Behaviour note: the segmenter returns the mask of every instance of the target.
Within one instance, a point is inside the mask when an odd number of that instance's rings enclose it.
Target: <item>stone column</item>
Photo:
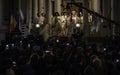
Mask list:
[[[111,0],[103,0],[103,9],[102,7],[103,11],[103,14],[102,15],[107,18],[110,19],[111,19],[111,13],[112,15],[111,10],[112,12],[111,5]],[[106,27],[107,28],[102,28],[102,36],[111,36],[111,33],[112,31],[109,26],[110,24],[111,23],[105,20],[103,20],[103,22]]]
[[[92,10],[92,0],[89,0],[89,9]]]
[[[111,20],[114,20],[114,10],[115,12],[114,7],[114,0],[111,0]],[[113,23],[112,25],[113,29],[112,29],[111,33],[112,32],[113,37],[114,39],[115,31],[115,27],[116,27]]]
[[[48,23],[51,24],[52,12],[52,2],[53,1],[49,0],[48,5],[49,6],[48,9],[49,7],[48,12]]]
[[[96,19],[95,18],[96,22],[93,26],[95,28],[95,32],[97,32],[94,36],[98,37],[102,36],[100,35],[101,33],[101,18],[95,15]],[[100,7],[101,1],[99,0],[92,0],[92,11],[97,12],[95,13],[101,14],[101,10]]]
[[[111,12],[111,0],[103,0],[103,16],[110,18]]]
[[[27,0],[27,20],[25,21],[27,21],[28,33],[29,34],[32,27],[32,0]]]
[[[55,0],[55,12],[59,12],[57,13],[61,14],[61,5],[62,1],[60,0]]]
[[[100,13],[100,0],[92,0],[92,4],[93,2],[92,6],[93,10],[98,13]]]
[[[39,13],[45,13],[45,0],[39,0]]]
[[[38,0],[34,0],[33,13],[33,18],[37,18],[38,10]]]
[[[111,0],[111,19],[114,20],[114,0]]]
[[[51,28],[52,18],[53,14],[52,16],[52,2],[53,1],[49,0],[49,8],[48,13],[49,11],[48,15],[48,19],[49,27],[49,36],[51,36],[51,30],[52,32]]]
[[[83,21],[83,28],[84,36],[87,37],[89,36],[89,31],[88,18],[88,12],[85,10],[83,10],[83,18],[84,16]],[[88,8],[88,0],[83,0],[83,6],[87,8]]]

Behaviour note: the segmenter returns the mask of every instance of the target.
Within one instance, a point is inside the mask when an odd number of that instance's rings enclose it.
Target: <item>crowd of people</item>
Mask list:
[[[64,12],[63,12],[60,16],[58,12],[56,12],[53,18],[52,24],[54,29],[56,29],[56,33],[52,34],[55,35],[57,34],[59,36],[68,36],[66,35],[70,36],[73,32],[73,31],[76,26],[76,24],[80,24],[82,26],[79,28],[82,28],[83,18],[82,20],[83,15],[81,13],[78,17],[78,13],[76,11],[72,11],[72,13],[71,14]]]
[[[58,12],[57,11],[52,19],[52,23],[51,26],[49,27],[49,24],[45,25],[45,18],[43,12],[40,16],[40,14],[38,14],[39,19],[38,22],[41,25],[38,33],[35,34],[31,29],[31,34],[29,35],[25,38],[21,37],[21,35],[14,34],[12,35],[8,35],[5,40],[1,41],[0,46],[0,75],[120,75],[120,53],[119,46],[120,48],[119,38],[112,39],[108,37],[100,42],[90,42],[86,37],[85,39],[82,30],[83,16],[81,12],[79,16],[78,13],[75,12],[77,11],[72,11],[71,15],[65,12],[63,12],[60,16]],[[52,32],[48,31],[50,27],[52,28]],[[48,36],[50,32],[51,33],[52,33],[52,37]],[[91,17],[88,22],[92,22]]]
[[[36,23],[40,25],[39,30],[38,28],[39,34],[44,35],[45,33],[45,38],[49,36],[65,36],[69,37],[73,34],[75,29],[76,29],[81,32],[81,30],[82,32],[84,27],[83,24],[84,26],[83,21],[83,12],[79,12],[75,10],[70,11],[72,12],[61,12],[63,13],[55,12],[52,16],[51,14],[52,18],[51,16],[51,22],[50,24],[46,24],[49,23],[45,21],[47,21],[46,18],[45,14],[44,13],[40,13],[38,14],[38,18],[35,19],[37,20]],[[88,22],[90,23],[88,23],[90,26],[90,32],[92,32],[97,29],[96,28],[98,22],[96,21],[97,19],[97,17],[92,15],[93,14],[88,13]]]
[[[89,41],[84,39],[84,38],[77,38],[81,36],[82,37],[82,35],[76,36],[70,38],[62,37],[54,37],[49,39],[49,41],[45,42],[43,40],[40,35],[35,37],[31,35],[30,35],[26,38],[21,38],[17,36],[16,36],[13,38],[8,38],[4,41],[1,41],[0,52],[0,75],[120,75],[120,53],[119,46],[120,48],[119,38],[114,40],[109,39],[110,40],[112,40],[109,42],[107,37],[103,42],[99,43],[93,42],[89,42]]]
[[[63,36],[70,37],[74,32],[74,30],[80,31],[78,32],[84,31],[85,27],[84,29],[83,18],[83,12],[81,11],[78,12],[77,10],[71,10],[71,12],[61,12],[63,13],[56,12],[52,15],[51,16],[51,23],[46,22],[48,21],[46,17],[45,13],[38,13],[38,17],[34,20],[37,20],[34,22],[40,25],[38,29],[37,27],[39,34],[44,36],[45,40],[48,40],[49,37],[54,36]],[[91,35],[92,33],[100,31],[101,19],[93,14],[88,13],[88,21],[89,31]],[[35,26],[34,24],[33,26]]]

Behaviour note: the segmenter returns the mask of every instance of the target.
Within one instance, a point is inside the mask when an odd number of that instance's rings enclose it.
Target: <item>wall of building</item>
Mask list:
[[[120,0],[114,0],[114,19],[115,21],[120,23],[120,8],[119,10],[120,6]]]
[[[12,0],[11,1],[9,0],[0,0],[0,40],[1,40],[5,39],[5,34],[8,30],[9,32],[9,26],[10,12],[10,7]],[[114,5],[113,9],[114,7],[113,12],[114,10],[113,15],[113,20],[115,20],[115,21],[120,23],[120,9],[119,11],[120,5],[120,0],[114,0],[114,4],[112,5]],[[21,6],[25,19],[26,19],[27,13],[27,4],[28,6],[27,0],[21,0],[22,4],[21,2],[22,5]],[[102,7],[105,9],[108,9],[108,6],[110,5],[106,4],[107,2],[105,1],[110,1],[108,0],[104,1],[106,2],[104,5],[106,5]],[[103,10],[103,15],[106,16],[106,14],[109,12],[104,10]],[[66,4],[64,2],[69,2],[72,0],[62,0],[65,1],[62,3]],[[84,0],[76,0],[76,2],[82,1],[81,2]]]
[[[10,0],[0,0],[0,41],[5,39],[5,35],[7,31],[8,33],[9,28],[8,30],[9,26],[9,22],[10,8]]]

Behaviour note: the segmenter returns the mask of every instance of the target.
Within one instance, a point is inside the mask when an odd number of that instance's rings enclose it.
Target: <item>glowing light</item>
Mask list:
[[[80,24],[78,23],[77,22],[76,27],[80,27]]]
[[[69,43],[65,44],[68,46],[71,44]]]
[[[58,38],[56,41],[57,42],[59,42]]]
[[[116,61],[117,62],[119,62],[118,58]]]
[[[106,48],[104,48],[104,51],[106,51]]]
[[[38,24],[34,25],[37,27],[35,28],[40,28],[40,25]]]

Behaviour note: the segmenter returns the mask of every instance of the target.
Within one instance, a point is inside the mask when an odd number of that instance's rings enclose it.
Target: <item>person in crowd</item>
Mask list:
[[[91,34],[95,32],[98,32],[100,28],[101,20],[100,18],[93,14],[91,16],[92,19],[91,24],[91,31],[90,29],[91,33]]]
[[[69,38],[62,38],[60,37],[54,38],[48,42],[45,43],[40,40],[43,40],[39,38],[42,36],[37,35],[39,36],[34,37],[30,35],[28,37],[20,39],[20,42],[17,38],[19,37],[13,37],[17,40],[11,39],[14,41],[9,40],[1,41],[0,54],[0,74],[7,75],[120,75],[120,52],[119,47],[120,49],[120,42],[117,40],[120,40],[120,38],[119,38],[112,40],[109,42],[110,39],[106,39],[102,42],[101,40],[99,45],[98,45],[98,41],[97,43],[89,40],[82,40],[81,39],[80,36],[76,35],[78,36],[72,35],[74,36],[74,40],[71,40],[69,36]],[[57,28],[61,25],[59,24],[60,20],[60,17],[57,12],[55,17],[54,15],[53,22],[53,28]],[[58,35],[57,29],[56,31],[55,29],[54,34]],[[19,44],[23,44],[21,45],[15,45],[16,41]],[[75,12],[72,12],[73,16],[75,16]],[[49,32],[46,31],[47,29],[45,30],[45,34]],[[81,40],[76,40],[75,40],[76,38]],[[10,47],[8,48],[6,50],[6,47]],[[78,22],[74,21],[72,22],[77,22],[76,23]],[[75,20],[75,18],[72,19]],[[76,44],[79,43],[79,45]],[[98,47],[99,46],[100,44],[100,47]]]
[[[79,23],[80,25],[80,18],[78,16],[76,11],[74,10],[71,11],[70,20],[70,25],[68,27],[68,36],[71,36],[73,34],[73,30],[76,28],[76,24]]]
[[[60,36],[67,36],[67,13],[66,12],[62,12],[61,16],[60,17],[60,23],[61,29]]]
[[[16,75],[15,71],[12,69],[12,67],[11,67],[7,69],[6,70],[6,75]]]
[[[61,27],[60,24],[60,16],[58,12],[55,12],[55,13],[52,20],[52,35],[54,36],[58,36],[58,35],[60,32]]]
[[[47,42],[50,36],[50,24],[46,24],[44,28],[40,33],[40,35],[41,33],[44,40],[44,42]]]
[[[38,22],[41,26],[45,24],[45,14],[43,13],[38,13]]]

